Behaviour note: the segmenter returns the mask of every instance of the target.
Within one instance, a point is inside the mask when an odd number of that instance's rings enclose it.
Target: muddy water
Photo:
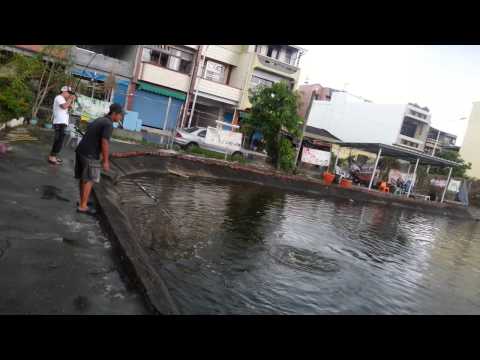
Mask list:
[[[480,313],[480,224],[455,220],[406,210],[288,192],[262,186],[211,180],[196,180],[170,176],[141,175],[121,181],[117,186],[137,235],[168,287],[181,312],[188,314],[459,314]],[[132,178],[158,199],[157,204],[136,186]]]

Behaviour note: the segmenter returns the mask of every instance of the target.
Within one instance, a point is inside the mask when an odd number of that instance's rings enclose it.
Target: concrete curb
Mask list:
[[[105,181],[98,184],[94,192],[98,205],[101,222],[120,256],[120,260],[126,265],[127,272],[132,278],[143,294],[148,304],[153,311],[158,314],[179,314],[179,311],[172,298],[164,282],[151,266],[148,261],[148,257],[136,240],[135,236],[129,224],[128,220],[120,210],[110,198],[109,190],[105,182],[112,181],[108,179],[104,179]]]
[[[326,185],[320,180],[294,175],[288,175],[283,173],[216,159],[205,158],[181,154],[170,151],[158,150],[156,151],[137,151],[111,154],[113,158],[124,159],[140,157],[141,158],[158,157],[168,159],[173,159],[210,168],[222,169],[237,173],[242,173],[242,180],[262,184],[266,184],[282,188],[288,190],[299,191],[316,194],[338,197],[371,203],[399,207],[426,212],[439,215],[447,215],[456,218],[471,220],[474,218],[465,206],[444,203],[430,202],[414,199],[410,199],[399,197],[389,193],[371,192],[363,188],[343,188],[336,184]],[[229,180],[238,181],[235,177],[221,175],[217,176],[213,175],[215,177],[225,178]],[[196,172],[189,173],[188,171],[184,174],[194,177]],[[146,169],[135,171],[143,173]]]

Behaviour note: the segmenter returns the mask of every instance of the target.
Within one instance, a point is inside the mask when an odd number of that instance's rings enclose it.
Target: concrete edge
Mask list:
[[[370,192],[366,189],[358,188],[343,188],[336,184],[330,185],[326,185],[320,180],[294,175],[290,175],[279,172],[222,160],[213,159],[181,154],[171,151],[158,150],[154,151],[139,151],[118,153],[112,154],[112,158],[119,158],[148,157],[150,156],[173,159],[177,159],[210,166],[211,165],[230,168],[231,170],[244,172],[261,177],[268,177],[275,178],[281,186],[276,186],[289,190],[299,190],[298,187],[303,187],[302,192],[347,198],[351,198],[369,203],[386,205],[421,211],[438,215],[449,215],[456,218],[467,220],[475,220],[468,208],[460,205],[434,203],[415,199],[400,198],[390,194]],[[140,170],[135,173],[145,172],[145,170]],[[261,181],[259,182],[255,181],[253,182],[262,185]],[[196,174],[187,174],[193,177]]]
[[[142,293],[148,305],[155,314],[179,314],[179,311],[171,296],[165,283],[149,264],[147,255],[138,243],[129,224],[127,219],[116,204],[109,198],[107,185],[105,183],[110,179],[103,179],[106,181],[97,184],[93,191],[98,204],[100,219],[104,227],[114,246],[119,253],[121,262],[126,266],[126,270],[136,285]]]

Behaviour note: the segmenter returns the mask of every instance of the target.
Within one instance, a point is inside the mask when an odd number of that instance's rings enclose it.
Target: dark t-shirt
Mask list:
[[[87,130],[76,150],[77,152],[86,157],[93,159],[99,160],[101,151],[101,139],[104,138],[110,140],[113,130],[113,123],[111,119],[107,116],[96,119],[88,125]]]

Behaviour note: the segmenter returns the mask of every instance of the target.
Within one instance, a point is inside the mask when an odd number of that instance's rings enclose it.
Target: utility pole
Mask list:
[[[307,124],[311,109],[313,102],[314,101],[317,94],[316,90],[315,89],[312,93],[305,117],[303,125],[299,143],[297,149],[295,160],[295,168],[299,167],[298,166],[298,163],[300,152],[302,148],[302,145]]]
[[[190,100],[191,102],[191,96],[194,90],[195,79],[196,79],[198,73],[198,69],[200,62],[201,57],[202,47],[203,46],[199,45],[196,52],[194,65],[192,71],[190,75],[190,82],[189,87],[184,105],[184,107],[181,118],[180,122],[180,126],[181,128],[185,127],[185,123],[188,111]]]
[[[194,88],[196,84],[196,88],[191,111],[188,124],[188,127],[191,127],[191,124],[197,99],[199,90],[199,87],[197,83],[198,77],[198,70],[195,76],[194,84]],[[208,45],[204,45],[205,47],[204,49],[202,45],[202,51],[203,55],[201,64],[200,69],[203,69],[204,67],[207,49],[208,49]]]

